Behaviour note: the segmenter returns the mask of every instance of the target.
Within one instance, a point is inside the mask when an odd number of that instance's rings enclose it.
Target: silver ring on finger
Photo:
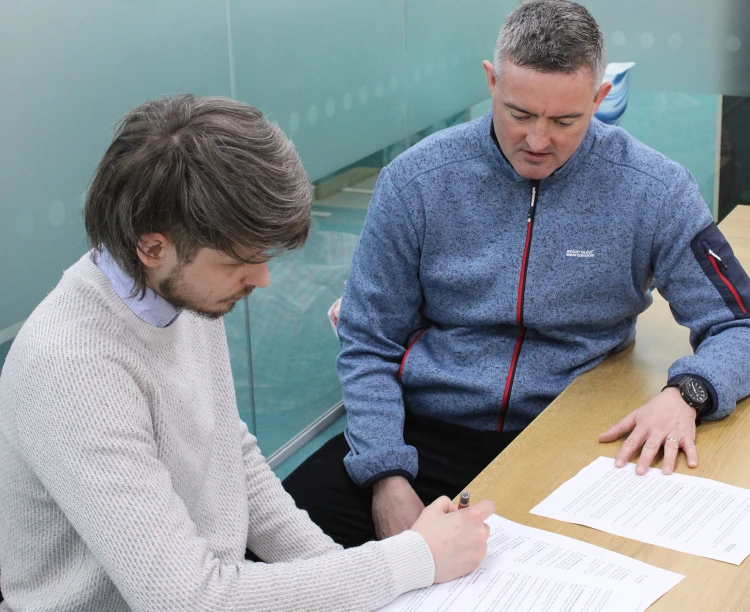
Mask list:
[[[668,436],[665,441],[666,442],[674,442],[679,448],[680,443],[678,439],[672,436]]]

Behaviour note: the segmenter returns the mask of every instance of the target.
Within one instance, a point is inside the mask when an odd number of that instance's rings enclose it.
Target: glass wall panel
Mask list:
[[[402,0],[390,0],[352,3],[345,0],[311,3],[304,0],[281,0],[269,4],[231,2],[231,29],[236,97],[266,111],[294,141],[312,181],[355,164],[371,168],[370,175],[388,159],[388,150],[402,151],[407,131],[403,5]],[[271,287],[254,293],[249,300],[255,406],[259,441],[268,456],[342,399],[335,369],[338,341],[328,321],[327,310],[342,293],[349,270],[352,252],[364,219],[372,185],[368,183],[329,195],[319,193],[311,235],[305,248],[271,261]]]
[[[295,142],[311,180],[318,182],[311,238],[305,248],[271,261],[272,284],[242,303],[225,319],[240,414],[257,434],[264,453],[271,454],[341,399],[334,363],[339,346],[325,312],[341,294],[379,168],[424,135],[476,116],[487,93],[481,61],[492,57],[497,31],[517,0],[379,0],[310,2],[306,0],[162,0],[157,1],[90,0],[66,3],[49,0],[4,3],[0,25],[0,98],[4,103],[0,137],[0,364],[4,359],[16,328],[86,248],[80,211],[87,183],[111,138],[113,124],[127,110],[148,99],[179,92],[233,96],[263,109]],[[715,192],[720,94],[748,95],[750,88],[750,4],[736,0],[714,3],[697,0],[634,0],[628,3],[583,0],[603,25],[612,61],[635,61],[630,104],[621,125],[641,140],[690,168],[710,205]]]
[[[404,35],[402,0],[387,0],[310,2],[306,0],[275,0],[271,2],[231,2],[231,28],[237,98],[259,107],[278,123],[295,142],[311,180],[317,180],[404,138],[406,127],[406,101],[404,85]]]
[[[517,0],[405,0],[406,12],[406,54],[408,66],[409,134],[418,132],[464,110],[486,98],[488,93],[482,62],[486,59],[492,61],[497,35],[508,13],[518,4]]]
[[[704,200],[713,210],[717,184],[717,133],[720,128],[719,121],[720,96],[711,94],[639,91],[631,91],[629,104],[620,126],[649,146],[686,167],[694,176],[699,186]]]
[[[630,0],[626,2],[613,2],[609,0],[581,0],[601,25],[607,41],[609,61],[635,61],[639,68],[632,76],[634,88],[658,91],[683,91],[746,96],[750,94],[750,4],[745,0]]]
[[[82,199],[89,180],[112,137],[112,126],[126,110],[148,99],[166,94],[190,91],[200,94],[229,95],[229,80],[225,10],[223,4],[196,0],[162,0],[158,2],[123,2],[119,0],[78,0],[73,3],[50,0],[27,0],[3,3],[0,24],[0,97],[3,107],[0,129],[0,332],[25,319],[57,282],[62,272],[87,250],[81,216]]]
[[[271,287],[253,293],[250,299],[253,377],[258,436],[263,452],[268,456],[341,400],[341,393],[335,370],[335,360],[340,346],[327,317],[327,310],[341,294],[349,271],[352,252],[357,240],[357,234],[347,231],[346,226],[351,219],[338,219],[333,214],[328,218],[316,218],[310,238],[304,249],[281,256],[270,263]],[[364,219],[363,208],[358,221],[357,233]],[[355,210],[347,207],[350,216]],[[352,194],[366,200],[362,194]]]

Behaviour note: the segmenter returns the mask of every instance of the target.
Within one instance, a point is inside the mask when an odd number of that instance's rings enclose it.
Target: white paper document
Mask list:
[[[470,575],[451,582],[404,594],[382,610],[389,612],[444,612],[453,611],[554,612],[558,610],[569,612],[641,612],[682,580],[682,576],[571,538],[518,524],[495,515],[486,520],[491,529],[487,556],[478,569]]]
[[[687,553],[706,557],[738,565],[750,554],[750,490],[703,478],[678,474],[666,476],[658,469],[652,468],[643,476],[635,475],[635,464],[629,464],[622,468],[616,468],[613,459],[600,457],[560,487],[533,509],[530,513],[567,522],[580,524],[621,536]]]
[[[492,566],[483,565],[470,575],[458,580],[407,593],[382,610],[389,612],[451,612],[455,611],[492,612],[637,612],[638,607],[637,595],[610,581],[559,570],[545,570],[521,564],[509,563]]]

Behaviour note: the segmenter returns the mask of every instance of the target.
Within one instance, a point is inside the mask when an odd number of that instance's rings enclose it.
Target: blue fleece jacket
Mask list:
[[[634,341],[636,317],[653,302],[649,290],[653,278],[679,323],[689,327],[695,354],[678,360],[669,370],[669,379],[688,372],[705,380],[713,397],[715,419],[730,413],[739,398],[750,394],[750,281],[715,224],[690,172],[618,129],[593,120],[581,145],[567,163],[548,178],[534,183],[519,176],[501,153],[491,135],[492,121],[490,112],[478,120],[437,133],[402,154],[381,172],[355,254],[342,305],[338,329],[343,347],[337,363],[348,419],[346,434],[351,450],[344,463],[352,479],[364,487],[391,473],[415,477],[419,465],[416,450],[403,442],[404,411],[484,430],[519,430],[526,426],[579,375]]]

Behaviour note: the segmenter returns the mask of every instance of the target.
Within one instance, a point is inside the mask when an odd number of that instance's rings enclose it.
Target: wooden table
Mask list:
[[[664,385],[669,366],[678,358],[692,353],[687,330],[676,323],[665,300],[659,297],[649,309],[638,318],[636,342],[625,351],[609,358],[596,368],[576,380],[500,455],[469,485],[473,500],[491,499],[498,514],[513,521],[579,539],[684,575],[685,579],[650,608],[655,612],[668,611],[733,612],[750,611],[750,560],[736,566],[635,541],[591,529],[529,514],[531,509],[598,456],[615,457],[623,441],[600,445],[597,435],[660,392]],[[733,414],[723,420],[699,426],[697,436],[699,468],[688,469],[684,454],[679,455],[676,472],[710,478],[750,489],[750,397],[741,402]],[[739,206],[720,225],[745,269],[750,271],[750,206]]]

